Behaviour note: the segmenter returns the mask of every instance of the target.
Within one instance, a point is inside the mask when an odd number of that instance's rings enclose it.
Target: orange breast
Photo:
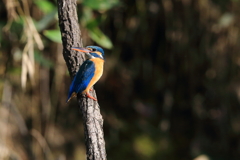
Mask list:
[[[103,60],[99,58],[92,58],[94,59],[89,59],[94,62],[95,66],[95,70],[94,75],[90,82],[89,83],[89,84],[85,90],[84,89],[83,93],[89,92],[90,88],[99,80],[103,73],[103,70],[104,60]]]

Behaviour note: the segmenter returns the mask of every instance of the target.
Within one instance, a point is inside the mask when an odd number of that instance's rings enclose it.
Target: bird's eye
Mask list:
[[[92,51],[96,51],[96,49],[94,48],[92,48]]]

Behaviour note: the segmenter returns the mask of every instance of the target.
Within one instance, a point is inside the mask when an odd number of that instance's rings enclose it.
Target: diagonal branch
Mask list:
[[[58,8],[59,24],[61,32],[63,47],[63,56],[66,62],[71,78],[75,75],[79,67],[83,63],[84,59],[83,54],[80,54],[75,51],[71,50],[71,47],[82,47],[82,43],[81,32],[79,28],[76,7],[76,0],[57,0]],[[106,156],[104,136],[103,129],[103,121],[102,117],[100,113],[100,107],[97,101],[93,101],[92,99],[86,98],[79,94],[78,97],[78,102],[83,118],[84,129],[85,137],[85,141],[87,156],[87,160],[107,160]],[[96,97],[95,91],[92,91],[93,96]]]
[[[83,45],[82,43],[81,32],[79,28],[77,13],[76,6],[76,0],[59,0],[57,1],[58,5],[58,9],[59,25],[61,32],[62,41],[63,47],[63,56],[66,62],[69,72],[72,78],[75,75],[79,67],[79,65],[83,63],[84,57],[82,53],[79,57],[79,53],[75,51],[71,50],[71,47],[76,46],[82,47]]]

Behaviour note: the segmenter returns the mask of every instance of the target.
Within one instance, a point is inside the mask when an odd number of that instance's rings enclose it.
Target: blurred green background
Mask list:
[[[240,0],[77,0],[77,7],[80,26],[84,45],[98,45],[104,48],[106,57],[105,70],[103,77],[95,86],[104,121],[106,147],[109,160],[216,160],[239,160],[240,154]],[[69,86],[71,82],[62,54],[62,47],[57,15],[56,0],[2,0],[0,4],[0,95],[1,99],[0,108],[0,160],[85,160],[85,150],[82,119],[75,99],[68,104],[65,103]]]

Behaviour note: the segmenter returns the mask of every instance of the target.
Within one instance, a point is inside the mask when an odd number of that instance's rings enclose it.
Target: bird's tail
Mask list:
[[[73,92],[73,93],[69,95],[67,100],[66,103],[68,103],[73,97],[77,97],[77,93],[75,92]]]

